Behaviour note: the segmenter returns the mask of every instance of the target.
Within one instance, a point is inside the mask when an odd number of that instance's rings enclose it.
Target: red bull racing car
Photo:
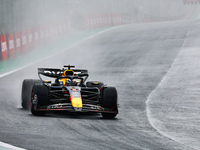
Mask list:
[[[79,69],[71,69],[75,67],[75,66],[66,65],[63,69],[42,68],[38,68],[38,75],[40,79],[26,79],[23,81],[22,88],[21,104],[24,109],[30,109],[32,114],[37,116],[44,115],[48,111],[57,111],[80,112],[92,112],[101,113],[104,118],[115,118],[118,113],[118,104],[117,99],[118,101],[117,91],[115,87],[109,87],[101,82],[89,82],[85,83],[89,75],[87,70]],[[51,81],[43,80],[41,76],[45,76],[47,77],[54,78],[55,81]]]

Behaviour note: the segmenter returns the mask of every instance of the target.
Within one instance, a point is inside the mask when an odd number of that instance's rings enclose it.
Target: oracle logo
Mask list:
[[[23,36],[22,41],[22,45],[25,45],[26,43],[26,36]]]
[[[13,40],[9,40],[9,48],[12,49],[14,48],[14,41]]]
[[[20,41],[19,37],[16,41],[16,46],[19,47],[20,47]]]
[[[64,72],[59,71],[56,71],[44,70],[45,75],[46,74],[59,75]]]
[[[1,46],[2,44],[2,52],[6,51],[7,49],[7,43],[6,42],[2,42]]]

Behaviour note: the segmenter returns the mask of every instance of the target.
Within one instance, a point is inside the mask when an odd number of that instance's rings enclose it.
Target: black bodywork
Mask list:
[[[38,68],[38,73],[41,83],[34,84],[32,91],[31,98],[31,109],[32,113],[36,112],[57,111],[82,112],[98,112],[104,114],[110,114],[115,117],[118,113],[117,100],[117,94],[114,89],[115,101],[109,99],[113,99],[112,92],[113,87],[111,93],[107,90],[107,94],[104,92],[107,87],[101,82],[87,82],[85,85],[85,82],[89,76],[88,71],[81,69],[70,69],[75,66],[70,66],[66,66],[62,69],[42,68]],[[55,82],[47,81],[42,80],[41,74],[48,77],[55,78]],[[38,86],[45,90],[44,94],[40,92],[38,93],[34,91],[37,91]],[[72,104],[72,98],[76,98],[77,104]],[[67,83],[62,82],[62,79],[67,79]],[[75,107],[79,105],[78,103],[83,106]],[[107,96],[102,96],[104,95],[109,95]],[[80,102],[80,98],[81,100],[83,102]],[[109,101],[114,101],[110,103]],[[109,117],[112,118],[114,117]]]

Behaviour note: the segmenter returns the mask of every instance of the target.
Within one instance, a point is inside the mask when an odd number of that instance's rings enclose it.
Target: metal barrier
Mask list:
[[[154,10],[163,3],[165,5],[170,5],[170,3],[176,4],[183,5],[182,1],[180,2],[172,0],[150,0],[145,2],[136,0],[75,0],[38,0],[30,1],[24,0],[16,1],[1,0],[0,10],[0,61],[3,61],[12,58],[20,54],[28,51],[35,47],[48,42],[51,42],[66,35],[72,30],[76,29],[81,30],[99,28],[139,22],[147,22],[169,20],[175,20],[179,16],[183,16],[188,11],[186,7],[183,12],[176,8],[173,12],[177,11],[179,13],[172,17],[167,15],[169,10],[164,9],[160,9],[161,12],[157,15],[158,13]],[[154,6],[151,4],[153,3],[157,4]]]

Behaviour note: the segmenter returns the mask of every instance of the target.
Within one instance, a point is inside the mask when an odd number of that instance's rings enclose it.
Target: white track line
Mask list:
[[[151,107],[150,109],[149,104],[151,100],[151,96],[155,93],[156,93],[158,88],[162,85],[163,82],[167,77],[170,71],[171,71],[175,64],[178,59],[179,56],[181,52],[181,49],[179,53],[173,62],[170,68],[167,72],[163,77],[157,86],[149,95],[146,101],[146,108],[147,118],[150,124],[154,129],[158,131],[158,133],[159,133],[165,137],[180,144],[184,145],[184,146],[194,150],[196,149],[192,148],[184,143],[177,140],[173,137],[162,131],[158,128],[157,127],[153,122],[152,120],[155,118],[151,117]]]
[[[0,142],[0,146],[1,146],[0,149],[1,149],[2,146],[4,148],[8,148],[10,150],[25,150],[25,149],[17,147],[11,145],[6,143]]]
[[[181,54],[185,41],[184,41],[179,52],[177,56],[172,63],[171,67],[169,69],[165,75],[163,77],[155,89],[151,92],[147,98],[146,103],[146,108],[147,118],[151,126],[159,133],[167,138],[172,140],[185,146],[186,147],[191,148],[189,149],[197,150],[193,148],[180,141],[177,140],[173,137],[162,131],[158,128],[155,125],[152,120],[155,118],[151,117],[151,107],[150,109],[149,104],[151,100],[152,95],[157,92],[157,89],[162,85],[164,81],[167,77],[170,71],[171,71],[178,60]],[[188,36],[188,32],[187,30],[186,37]]]
[[[78,45],[83,42],[93,38],[101,34],[117,28],[119,28],[123,26],[126,26],[124,25],[120,25],[122,26],[113,27],[109,29],[104,30],[104,31],[99,32],[93,35],[88,37],[88,38],[82,40],[76,43],[71,46],[60,51],[58,52],[61,53],[69,49],[74,47],[74,46]],[[2,78],[9,75],[13,73],[24,69],[39,62],[54,56],[55,55],[59,53],[57,53],[52,55],[51,55],[41,60],[39,60],[37,61],[24,66],[13,70],[5,73],[4,74],[0,74],[0,78]],[[26,149],[19,148],[9,144],[5,143],[4,143],[0,141],[0,150],[1,148],[2,147],[7,148],[13,150],[24,150]]]

